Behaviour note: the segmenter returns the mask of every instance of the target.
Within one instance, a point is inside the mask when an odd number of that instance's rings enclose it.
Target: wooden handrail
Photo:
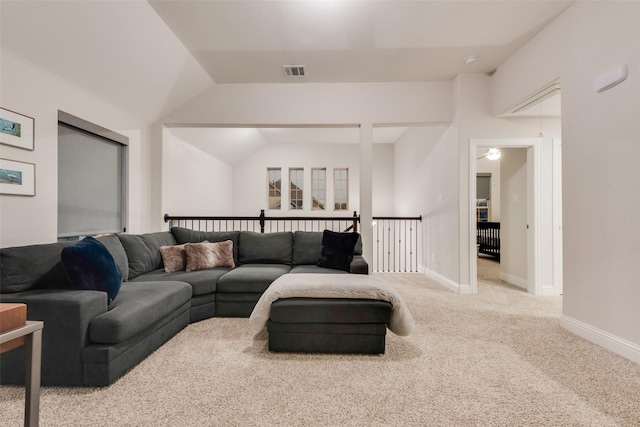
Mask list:
[[[387,216],[373,216],[372,219],[375,220],[414,220],[422,222],[422,215],[415,217],[407,217]]]

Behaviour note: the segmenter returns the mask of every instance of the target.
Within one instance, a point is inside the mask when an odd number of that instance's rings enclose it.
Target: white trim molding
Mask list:
[[[560,319],[560,324],[562,328],[611,351],[636,363],[640,363],[640,345],[628,341],[568,316],[562,315]]]
[[[424,274],[429,278],[436,281],[443,286],[456,293],[461,294],[472,294],[471,289],[469,285],[459,284],[445,277],[434,271],[429,269],[425,269]]]
[[[526,278],[522,278],[517,276],[500,271],[499,274],[499,278],[502,280],[519,287],[526,291],[528,290],[528,282]]]

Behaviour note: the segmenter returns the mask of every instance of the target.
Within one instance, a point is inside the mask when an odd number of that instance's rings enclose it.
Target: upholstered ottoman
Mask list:
[[[415,326],[413,319],[397,291],[381,278],[357,274],[308,274],[285,274],[274,281],[259,299],[249,319],[252,329],[257,333],[266,327],[269,335],[269,351],[355,353],[377,354],[385,352],[386,328],[398,335],[409,335]]]
[[[285,298],[272,302],[271,313],[267,326],[270,351],[279,352],[357,353],[370,354],[385,353],[386,328],[391,316],[391,304],[386,301],[363,299],[297,298]]]

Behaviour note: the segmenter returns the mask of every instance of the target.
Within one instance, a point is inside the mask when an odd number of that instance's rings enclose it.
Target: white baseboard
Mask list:
[[[640,345],[623,339],[565,315],[561,315],[560,322],[561,327],[583,338],[609,350],[636,363],[640,363]]]
[[[526,279],[523,279],[519,277],[500,271],[499,275],[500,279],[514,285],[522,288],[526,290],[528,289],[528,283]]]
[[[465,294],[470,294],[470,285],[461,285],[429,269],[424,269],[424,273],[427,277],[436,281],[445,287],[451,290],[456,293]]]

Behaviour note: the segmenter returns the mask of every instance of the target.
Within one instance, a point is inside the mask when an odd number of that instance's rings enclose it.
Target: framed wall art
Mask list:
[[[0,107],[0,143],[28,150],[34,150],[34,119]]]
[[[4,159],[0,159],[0,195],[7,195],[35,196],[35,164],[27,163]]]

